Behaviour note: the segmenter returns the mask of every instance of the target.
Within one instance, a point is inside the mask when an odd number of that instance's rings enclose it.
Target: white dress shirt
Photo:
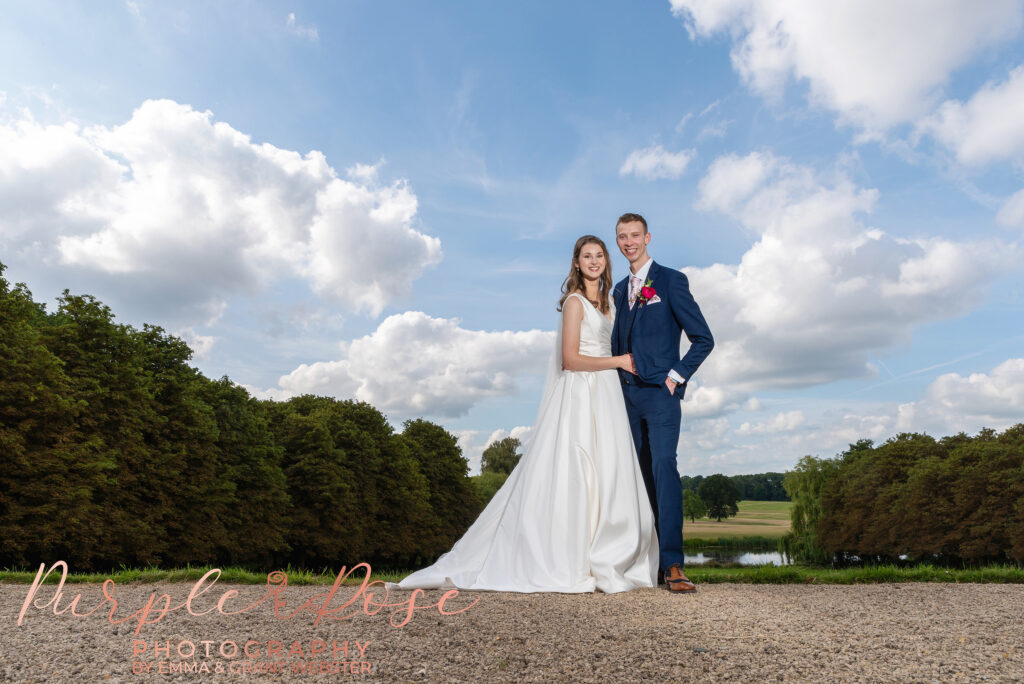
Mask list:
[[[641,288],[646,282],[648,273],[654,260],[649,257],[645,263],[634,275],[631,270],[630,277],[634,277],[639,278]],[[667,376],[679,384],[683,384],[685,381],[674,369],[670,369]]]

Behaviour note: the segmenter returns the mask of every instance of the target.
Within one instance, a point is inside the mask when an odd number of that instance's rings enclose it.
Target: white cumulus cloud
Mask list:
[[[913,405],[913,415],[929,427],[938,423],[958,429],[972,429],[962,427],[966,420],[972,427],[980,421],[985,426],[996,428],[1024,421],[1024,358],[1012,358],[1000,364],[987,373],[973,373],[965,377],[955,373],[941,375],[930,384],[922,400]]]
[[[539,330],[521,331],[477,331],[462,328],[458,319],[433,318],[421,312],[410,311],[385,318],[374,332],[344,345],[342,359],[302,365],[280,378],[278,386],[259,395],[279,399],[306,393],[320,394],[365,401],[394,417],[424,416],[435,417],[455,417],[465,414],[478,402],[486,398],[513,394],[517,390],[516,377],[542,372],[554,343],[554,333]]]
[[[753,153],[744,157],[727,155],[714,161],[699,185],[698,208],[721,212],[735,219],[758,239],[737,264],[686,269],[695,297],[705,313],[718,344],[700,372],[709,415],[728,402],[723,397],[767,388],[804,387],[869,374],[869,355],[909,341],[912,329],[921,323],[962,314],[979,305],[991,280],[1014,263],[1016,250],[995,241],[955,242],[941,238],[902,239],[863,224],[860,219],[871,212],[878,197],[877,190],[858,188],[843,172],[820,173],[766,153]]]
[[[985,47],[1014,38],[1022,27],[1022,4],[1020,0],[915,0],[896,2],[889,0],[830,0],[826,2],[793,2],[789,0],[670,0],[673,13],[684,20],[692,38],[726,34],[734,41],[731,55],[734,68],[752,89],[775,100],[780,97],[789,81],[806,81],[812,103],[839,113],[842,119],[874,132],[898,123],[916,120],[928,112],[954,69],[962,66]]]
[[[805,417],[802,411],[798,410],[777,413],[772,419],[755,423],[747,422],[742,423],[736,431],[737,435],[749,435],[772,434],[792,431],[804,424]]]
[[[779,411],[766,417],[737,414],[710,420],[684,421],[679,444],[680,472],[684,474],[723,472],[731,474],[790,469],[805,453],[830,458],[860,439],[869,439],[877,444],[903,432],[925,433],[937,438],[962,432],[973,434],[986,427],[1001,431],[1024,420],[1024,358],[1011,358],[988,370],[964,374],[948,373],[936,377],[916,400],[905,402],[810,398],[790,398],[785,403],[797,402],[801,408]]]
[[[648,180],[665,179],[675,179],[680,177],[695,154],[695,150],[683,150],[675,153],[666,151],[661,145],[657,145],[632,151],[624,162],[619,171],[620,175],[634,174],[638,177]]]
[[[392,301],[410,292],[412,280],[441,259],[440,240],[419,231],[414,223],[418,199],[404,180],[382,185],[369,167],[356,166],[349,179],[340,178],[319,151],[303,154],[260,142],[205,113],[167,99],[145,101],[122,126],[41,125],[28,117],[0,126],[0,242],[18,259],[109,277],[116,285],[107,289],[144,299],[150,311],[174,309],[181,328],[216,319],[236,293],[253,294],[284,278],[302,278],[321,299],[376,316]]]
[[[688,383],[688,387],[682,407],[683,413],[686,419],[701,419],[716,418],[749,406],[751,401],[757,400],[748,398],[747,393],[732,387],[702,384],[700,378],[696,377]]]
[[[521,445],[524,446],[529,438],[532,431],[532,426],[516,426],[510,430],[506,430],[502,428],[497,429],[492,432],[484,444],[484,449],[494,443],[506,438],[511,437],[520,440]]]
[[[959,162],[968,165],[981,165],[1003,159],[1024,160],[1024,66],[1019,66],[1011,72],[1005,82],[987,84],[981,88],[966,102],[955,100],[946,101],[934,115],[923,121],[919,127],[919,133],[928,132],[954,151]]]
[[[997,215],[997,221],[1002,225],[1008,227],[1024,227],[1024,189],[1013,194],[1004,204]]]
[[[176,335],[186,342],[193,352],[193,359],[198,360],[207,358],[212,350],[214,345],[218,337],[200,334],[191,328],[186,328],[181,330],[177,331]]]

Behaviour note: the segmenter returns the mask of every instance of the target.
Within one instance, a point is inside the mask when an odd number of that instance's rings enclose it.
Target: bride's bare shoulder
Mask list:
[[[579,292],[572,292],[567,295],[563,303],[563,312],[569,309],[570,307],[574,310],[581,310],[585,299]]]

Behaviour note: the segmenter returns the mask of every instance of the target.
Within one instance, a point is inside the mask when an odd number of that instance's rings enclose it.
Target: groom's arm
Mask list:
[[[713,349],[714,341],[710,330],[700,310],[689,289],[688,280],[683,273],[676,271],[670,285],[671,289],[669,300],[672,312],[691,344],[686,353],[672,369],[679,377],[674,380],[682,379],[682,383],[686,384],[693,374]],[[683,388],[677,388],[677,392]]]

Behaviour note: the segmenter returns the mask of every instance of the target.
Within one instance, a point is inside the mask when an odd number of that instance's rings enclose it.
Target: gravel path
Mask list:
[[[558,681],[562,682],[669,681],[903,682],[1024,681],[1024,585],[914,583],[848,586],[704,584],[695,595],[672,595],[663,588],[608,595],[466,593],[449,603],[450,611],[479,598],[478,604],[457,615],[441,616],[436,609],[417,611],[402,629],[388,625],[388,611],[314,626],[311,613],[279,621],[268,601],[243,614],[191,616],[182,608],[134,635],[137,620],[111,626],[104,610],[87,617],[53,614],[52,608],[30,609],[21,626],[16,622],[29,587],[21,584],[0,584],[0,679],[19,682],[270,681]],[[328,645],[314,662],[356,662],[355,672],[305,674],[243,673],[241,667],[282,661],[265,655],[268,642],[282,641],[285,656],[296,640],[308,663],[315,639]],[[122,603],[117,616],[127,616],[145,605],[152,592],[169,593],[173,604],[184,602],[192,584],[117,584],[113,595]],[[265,586],[217,584],[195,604],[199,610],[212,606],[229,587],[240,592],[227,609],[251,604],[266,595]],[[65,585],[63,607],[81,591],[81,613],[102,601],[100,585]],[[292,610],[327,587],[287,587],[283,593]],[[256,641],[262,657],[223,657],[218,649]],[[157,674],[158,663],[206,665],[208,672]],[[330,605],[338,607],[356,593],[355,587],[342,587]],[[152,656],[153,641],[171,642],[171,656]],[[180,643],[187,654],[189,641],[199,650],[197,658],[180,658],[175,651]],[[133,640],[146,641],[149,652],[133,658]],[[133,674],[133,661],[152,665],[150,674]],[[347,640],[350,655],[331,656],[331,642],[341,649]],[[430,591],[418,603],[436,603],[442,592]],[[202,640],[212,641],[210,658],[204,657]],[[40,591],[44,603],[54,594],[51,586]],[[390,600],[408,600],[410,592],[398,592]],[[366,649],[360,657],[355,641]]]

